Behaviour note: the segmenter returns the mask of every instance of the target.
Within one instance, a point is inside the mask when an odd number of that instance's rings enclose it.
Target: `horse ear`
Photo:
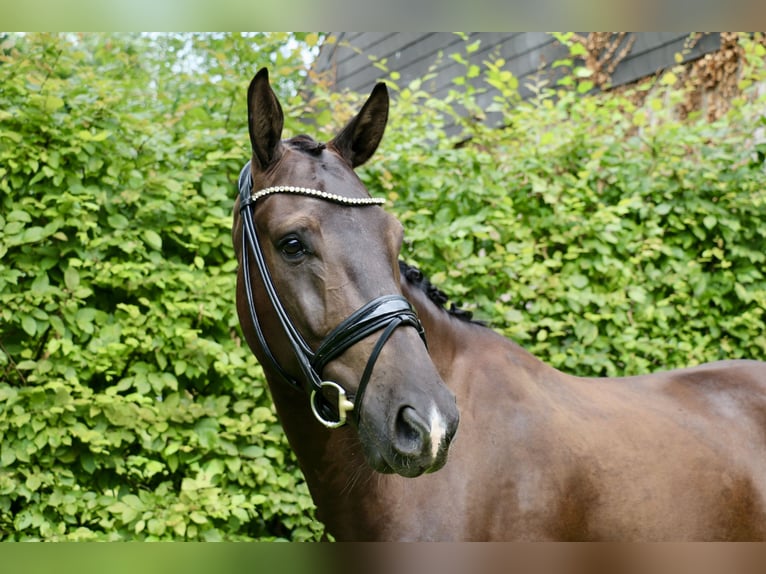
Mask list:
[[[253,163],[255,167],[264,170],[279,157],[284,118],[281,106],[269,83],[268,70],[263,67],[254,77],[250,84],[248,91],[248,117],[249,133],[253,155]]]
[[[349,164],[354,168],[366,162],[376,150],[382,138],[388,118],[389,100],[388,91],[385,83],[378,83],[360,111],[341,131],[330,143]]]

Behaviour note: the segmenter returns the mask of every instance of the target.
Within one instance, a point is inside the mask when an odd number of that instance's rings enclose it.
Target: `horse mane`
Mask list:
[[[401,275],[406,279],[408,283],[418,288],[425,293],[431,302],[451,315],[462,321],[473,323],[485,326],[485,322],[474,320],[472,312],[461,308],[450,302],[448,307],[449,297],[441,290],[432,284],[428,278],[424,276],[421,270],[400,260],[399,265]]]

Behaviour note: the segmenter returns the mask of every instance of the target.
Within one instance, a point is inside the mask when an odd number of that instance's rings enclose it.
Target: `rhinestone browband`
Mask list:
[[[345,205],[353,206],[362,205],[380,205],[385,204],[385,199],[368,197],[364,198],[350,198],[310,188],[291,186],[273,186],[262,190],[252,195],[249,202],[251,204],[266,196],[281,193],[289,193],[314,197]]]

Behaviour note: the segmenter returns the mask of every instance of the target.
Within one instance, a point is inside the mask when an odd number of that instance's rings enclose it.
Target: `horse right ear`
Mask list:
[[[253,164],[256,169],[264,170],[280,156],[281,137],[284,121],[283,111],[277,98],[269,83],[268,70],[262,67],[251,81],[248,91],[248,117],[249,133],[253,155]]]
[[[388,91],[384,83],[378,83],[358,114],[352,119],[330,143],[348,163],[353,168],[365,163],[376,150],[382,138],[388,118],[389,102]]]

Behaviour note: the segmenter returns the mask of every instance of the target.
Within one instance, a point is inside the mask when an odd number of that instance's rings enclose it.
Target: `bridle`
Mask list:
[[[240,210],[242,222],[242,269],[247,300],[251,319],[260,345],[269,364],[288,384],[299,390],[305,388],[280,365],[267,343],[258,315],[252,290],[249,253],[254,259],[269,299],[281,326],[289,341],[308,386],[310,406],[317,420],[327,428],[338,428],[346,423],[349,410],[354,413],[355,423],[359,424],[362,401],[375,364],[382,349],[397,327],[410,326],[416,328],[422,340],[426,343],[424,330],[410,302],[401,295],[385,295],[372,300],[353,313],[331,331],[314,352],[293,324],[276,291],[255,228],[253,213],[259,199],[276,194],[290,194],[308,196],[351,207],[382,205],[386,200],[373,198],[349,198],[315,189],[290,186],[274,186],[252,193],[253,181],[249,160],[240,172],[239,180]],[[373,348],[353,399],[348,398],[345,389],[335,382],[323,380],[322,373],[326,365],[359,341],[382,329],[381,334]],[[331,405],[324,395],[324,390],[329,388],[337,392],[336,417]]]

